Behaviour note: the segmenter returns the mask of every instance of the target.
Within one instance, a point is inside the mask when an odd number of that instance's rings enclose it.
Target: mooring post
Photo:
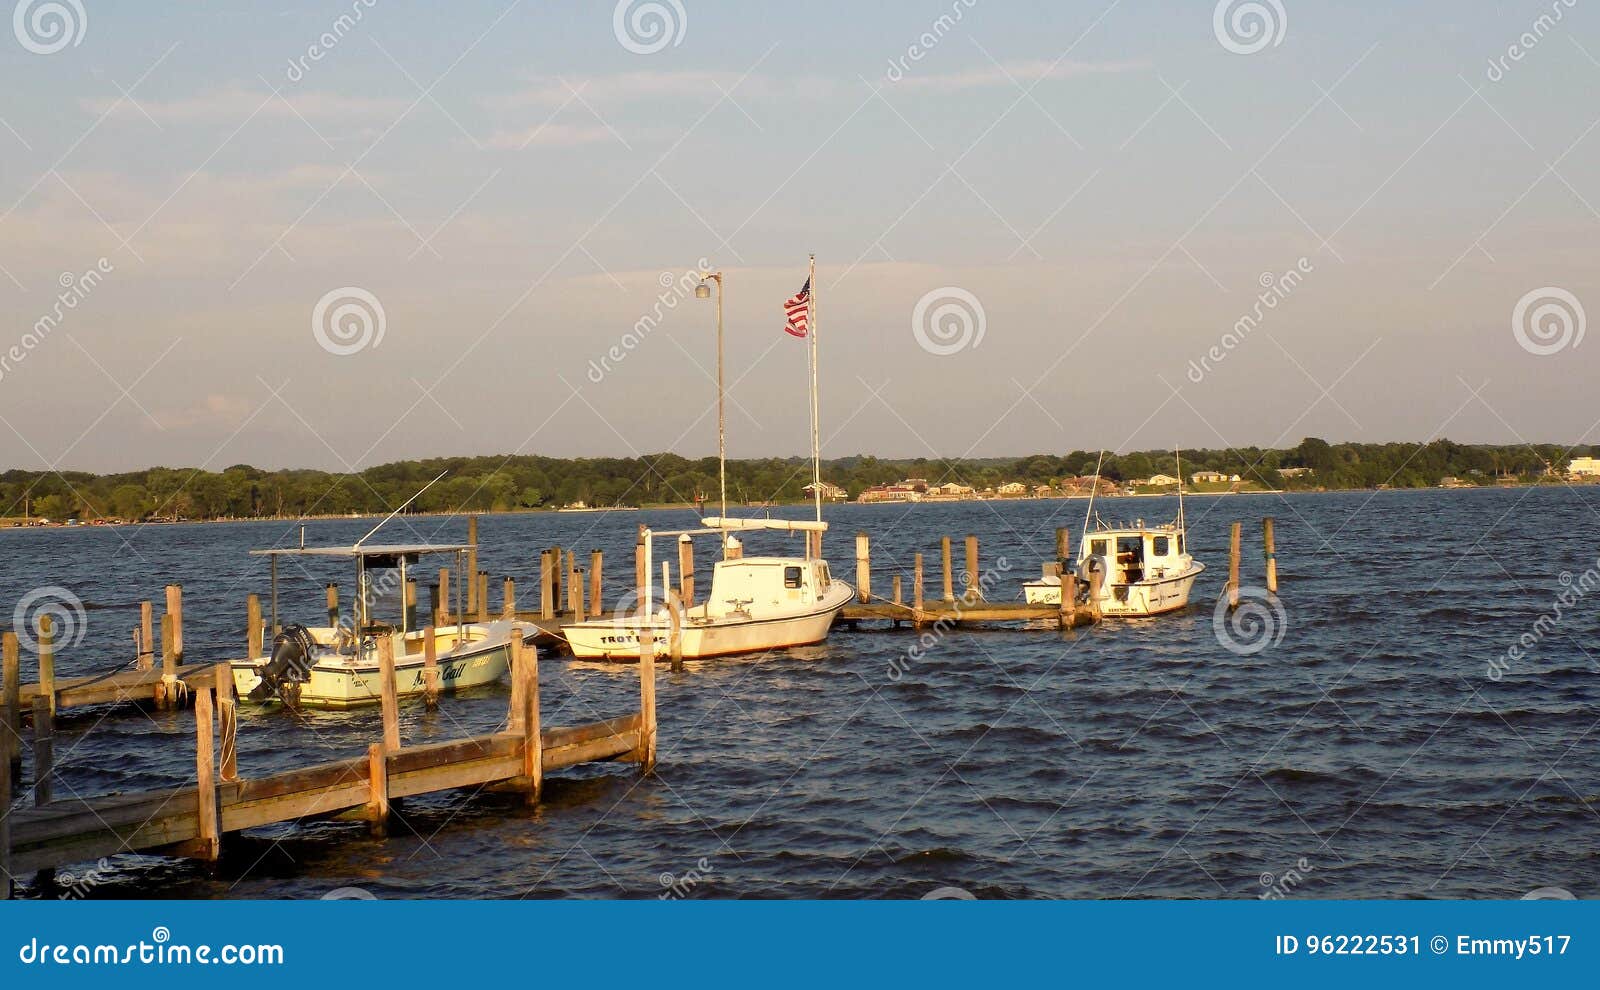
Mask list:
[[[1072,570],[1071,561],[1071,551],[1070,533],[1067,527],[1057,527],[1055,533],[1056,559],[1063,576]]]
[[[523,720],[524,744],[523,774],[528,780],[527,804],[535,805],[541,797],[543,776],[542,761],[542,721],[541,717],[538,654],[537,647],[527,645],[521,652],[523,670],[520,676],[524,683],[522,695],[525,712]]]
[[[37,808],[48,805],[52,799],[53,751],[53,718],[48,701],[42,696],[35,696],[32,700],[33,729],[34,785],[33,792],[34,804]]]
[[[260,658],[264,647],[263,636],[262,616],[259,595],[252,593],[247,596],[247,659],[254,660]]]
[[[507,576],[503,582],[503,602],[502,617],[508,619],[516,619],[516,599],[514,578]]]
[[[200,858],[208,862],[216,861],[220,853],[220,819],[216,781],[216,761],[214,745],[212,687],[198,684],[195,689],[194,709],[196,726],[197,816],[198,827],[197,848]]]
[[[183,611],[182,584],[172,584],[165,587],[167,613],[173,617],[173,652],[176,663],[181,665],[183,661],[184,650],[183,633]]]
[[[949,536],[943,536],[941,540],[941,554],[943,573],[943,580],[942,589],[944,602],[954,602],[952,544]]]
[[[0,667],[0,703],[0,760],[20,768],[22,748],[20,698],[20,653],[18,639],[14,631],[7,630],[0,638],[3,643],[3,663]],[[9,801],[9,791],[0,792],[5,801]]]
[[[588,600],[589,612],[597,616],[604,611],[602,603],[603,591],[603,581],[602,576],[603,558],[602,551],[595,547],[591,551],[590,558]]]
[[[915,626],[920,628],[923,620],[924,592],[923,573],[923,558],[921,553],[915,553],[913,564],[913,621]]]
[[[573,615],[573,621],[578,622],[584,621],[585,616],[584,589],[583,572],[576,565],[576,556],[572,554],[569,558],[569,608]]]
[[[369,743],[368,754],[369,795],[365,812],[371,837],[381,838],[386,836],[390,810],[387,769],[387,755],[384,743]]]
[[[47,613],[41,613],[37,619],[38,645],[39,685],[40,696],[47,699],[52,716],[56,710],[56,696],[54,686],[54,656],[55,620],[53,616]]]
[[[328,624],[331,629],[338,629],[340,625],[339,594],[337,583],[330,582],[325,585],[326,611]]]
[[[639,661],[641,680],[641,712],[637,758],[643,772],[648,773],[654,770],[656,755],[656,698],[654,633],[647,623],[641,627],[639,635],[640,653]]]
[[[552,596],[554,612],[558,616],[566,607],[566,599],[565,553],[558,544],[550,549],[552,577]]]
[[[965,555],[966,573],[964,579],[966,586],[964,594],[969,603],[978,602],[982,597],[982,591],[979,579],[979,570],[978,537],[973,534],[968,534],[965,539]]]
[[[440,690],[440,680],[437,659],[437,627],[429,626],[424,633],[424,666],[423,670],[425,705],[429,711],[437,708]]]
[[[379,663],[380,693],[382,709],[383,743],[386,752],[396,752],[401,749],[394,651],[392,637],[380,636],[377,640]]]
[[[1227,587],[1228,605],[1230,609],[1236,608],[1239,602],[1240,594],[1240,560],[1242,523],[1236,521],[1231,524],[1230,533],[1229,575]]]
[[[176,703],[177,697],[177,650],[174,631],[175,620],[171,612],[166,612],[161,617],[162,671],[161,684],[156,695],[159,707],[168,707]]]
[[[11,865],[10,813],[12,804],[12,765],[9,755],[9,740],[6,745],[0,748],[0,900],[10,900],[14,893]],[[10,714],[8,709],[5,713],[5,730],[10,729]]]
[[[408,578],[404,584],[403,595],[403,628],[408,632],[415,630],[417,626],[417,584],[415,580]]]
[[[1263,531],[1265,566],[1266,582],[1266,589],[1269,593],[1276,594],[1278,587],[1277,565],[1275,547],[1274,518],[1269,516],[1263,518]]]
[[[893,602],[898,605],[903,604],[902,581],[901,575],[896,574],[892,576],[892,594]]]
[[[526,682],[522,672],[524,647],[520,627],[514,626],[507,643],[508,663],[510,674],[510,694],[507,719],[507,732],[516,735],[523,734],[525,727],[526,708],[525,701]]]
[[[453,616],[454,609],[450,595],[450,569],[442,566],[439,570],[438,586],[438,604],[433,621],[435,625],[443,625],[448,624]]]
[[[487,623],[489,619],[489,596],[488,592],[489,578],[487,571],[479,571],[477,575],[477,588],[476,615],[478,623]]]
[[[1089,598],[1093,617],[1097,620],[1102,617],[1103,611],[1101,597],[1105,575],[1104,568],[1095,568],[1090,572],[1089,581]]]
[[[215,666],[216,676],[217,716],[219,732],[219,764],[220,780],[227,782],[236,781],[238,777],[237,766],[237,705],[231,667],[224,662]]]
[[[138,668],[147,671],[154,669],[155,653],[154,628],[153,617],[153,603],[149,600],[143,600],[140,605],[140,634],[141,642]]]
[[[680,595],[685,608],[692,607],[695,602],[695,586],[693,540],[687,533],[678,538],[678,558],[680,589]]]
[[[539,561],[540,603],[540,619],[549,620],[555,618],[554,605],[554,576],[550,549],[540,550]]]
[[[635,562],[634,589],[638,595],[642,596],[650,577],[646,572],[645,553],[645,547],[642,523],[640,533],[635,545]]]
[[[667,604],[671,620],[669,645],[671,662],[672,673],[681,673],[683,669],[683,627],[684,609],[681,598],[676,590],[669,589],[667,593]]]
[[[870,602],[871,590],[870,535],[864,531],[858,531],[856,535],[856,562],[857,600],[862,603]]]

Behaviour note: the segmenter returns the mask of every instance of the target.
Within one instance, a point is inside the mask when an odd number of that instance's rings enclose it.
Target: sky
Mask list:
[[[1598,431],[1585,304],[1599,312],[1600,10],[1587,1],[1378,3],[1287,0],[768,4],[687,0],[156,4],[99,0],[8,0],[12,31],[0,37],[0,399],[0,468],[115,471],[154,465],[358,468],[414,456],[498,453],[605,456],[715,453],[715,306],[691,293],[701,264],[723,272],[730,456],[800,456],[808,450],[806,343],[783,333],[783,301],[801,288],[814,252],[823,455],[999,456],[1074,450],[1292,445],[1305,436],[1357,441],[1588,442]]]

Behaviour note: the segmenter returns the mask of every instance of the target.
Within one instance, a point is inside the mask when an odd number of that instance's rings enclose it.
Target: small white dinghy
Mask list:
[[[456,561],[458,597],[461,586],[462,557],[470,545],[426,545],[364,546],[359,544],[345,547],[306,547],[251,551],[270,558],[272,570],[271,627],[278,630],[277,559],[286,556],[354,558],[357,570],[357,591],[351,623],[334,626],[286,625],[275,635],[267,657],[234,661],[230,666],[239,697],[262,702],[280,701],[295,706],[340,709],[381,702],[379,640],[387,637],[393,650],[397,696],[421,695],[427,686],[424,678],[426,629],[416,629],[414,619],[404,607],[399,625],[376,623],[370,614],[373,601],[406,587],[407,568],[425,554],[454,553]],[[454,691],[495,682],[508,670],[511,621],[464,623],[436,629],[434,643],[441,690]],[[388,572],[374,579],[372,571]]]

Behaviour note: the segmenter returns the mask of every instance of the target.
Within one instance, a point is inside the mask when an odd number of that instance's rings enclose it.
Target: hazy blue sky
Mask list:
[[[807,446],[803,343],[782,334],[781,305],[818,255],[825,453],[992,455],[1085,448],[1293,444],[1306,434],[1336,439],[1579,440],[1594,436],[1597,341],[1578,347],[1584,302],[1599,313],[1600,12],[1589,2],[1230,2],[1123,2],[623,3],[593,3],[360,1],[278,4],[4,0],[15,14],[0,49],[0,295],[11,318],[0,347],[0,465],[114,470],[151,464],[356,467],[414,455],[524,451],[561,455],[715,451],[713,308],[664,285],[706,259],[726,271],[731,453],[802,454]],[[313,331],[321,299],[351,287],[382,306],[382,341]],[[983,319],[916,334],[951,301]],[[640,319],[660,309],[659,325],[625,340]]]

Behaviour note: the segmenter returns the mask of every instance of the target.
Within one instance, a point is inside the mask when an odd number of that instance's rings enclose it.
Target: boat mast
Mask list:
[[[1104,449],[1099,451],[1094,479],[1091,489],[1091,496],[1086,511],[1082,538],[1086,539],[1089,528],[1093,505],[1100,481],[1100,474],[1103,463]]]
[[[1186,530],[1184,513],[1181,459],[1181,450],[1175,446],[1175,463],[1178,479],[1178,532],[1180,536],[1184,535]]]
[[[816,301],[818,289],[815,272],[815,256],[813,252],[810,256],[808,307],[810,311],[808,315],[808,323],[810,378],[810,416],[813,469],[812,484],[816,521],[822,521],[821,497],[819,414],[817,329],[816,314],[817,308]]]

